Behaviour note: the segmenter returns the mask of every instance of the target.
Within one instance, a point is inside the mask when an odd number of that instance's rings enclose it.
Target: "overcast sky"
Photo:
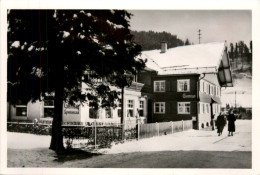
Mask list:
[[[132,30],[143,31],[147,31],[152,30],[158,32],[166,31],[174,35],[183,40],[188,39],[195,44],[198,44],[198,30],[201,29],[202,38],[201,43],[215,42],[219,42],[227,40],[228,43],[232,42],[234,43],[243,40],[248,46],[251,39],[252,41],[252,15],[250,10],[130,10],[129,12],[133,14],[130,23]]]

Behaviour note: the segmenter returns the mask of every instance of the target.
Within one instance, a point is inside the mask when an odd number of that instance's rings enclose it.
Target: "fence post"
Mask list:
[[[158,135],[159,137],[159,123],[155,122],[157,123]]]
[[[95,145],[95,150],[97,145],[96,146],[96,141],[97,137],[96,139],[97,135],[97,130],[96,125],[96,121],[95,119],[94,126],[94,131],[95,139],[94,137]]]
[[[182,119],[182,129],[184,132],[184,121]]]
[[[173,121],[171,121],[172,135],[173,133]]]
[[[137,123],[137,140],[141,139],[140,138],[140,123],[138,118]]]

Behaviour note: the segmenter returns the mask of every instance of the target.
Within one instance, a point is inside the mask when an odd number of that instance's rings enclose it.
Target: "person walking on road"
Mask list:
[[[229,133],[228,136],[233,136],[233,132],[235,132],[235,124],[236,118],[234,114],[233,115],[233,110],[232,108],[228,116],[228,117],[227,121],[228,119],[228,129]]]
[[[225,125],[226,125],[226,120],[223,114],[221,112],[217,118],[216,123],[218,136],[222,135],[223,130]]]

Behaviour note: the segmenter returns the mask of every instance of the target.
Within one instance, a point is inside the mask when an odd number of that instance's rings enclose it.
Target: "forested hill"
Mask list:
[[[186,45],[190,45],[188,38],[185,42],[178,38],[177,37],[176,35],[171,35],[173,34],[165,32],[143,31],[131,31],[131,32],[134,36],[134,41],[142,46],[142,50],[147,50],[160,49],[160,43],[163,41],[167,42],[167,47],[170,48],[178,46]]]

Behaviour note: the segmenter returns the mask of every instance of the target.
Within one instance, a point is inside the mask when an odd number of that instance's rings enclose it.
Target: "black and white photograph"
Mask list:
[[[258,75],[255,43],[259,45],[258,33],[254,33],[256,9],[253,8],[257,1],[246,4],[249,8],[198,9],[152,8],[89,8],[83,5],[78,8],[57,8],[47,7],[37,8],[24,5],[20,8],[10,6],[6,4],[1,10],[1,35],[5,42],[1,41],[1,147],[1,173],[8,174],[65,174],[80,169],[80,173],[87,174],[94,171],[107,172],[118,171],[122,174],[134,169],[137,174],[152,174],[161,170],[173,174],[183,174],[206,170],[211,174],[251,174],[260,174],[257,165],[259,161],[257,137],[259,137],[258,118],[257,87],[252,88]]]

